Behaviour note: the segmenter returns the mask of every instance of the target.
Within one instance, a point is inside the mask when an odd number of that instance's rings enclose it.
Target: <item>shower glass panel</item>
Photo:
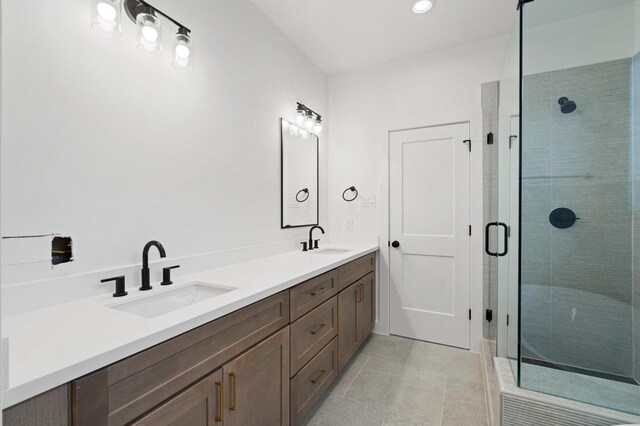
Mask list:
[[[504,224],[493,231],[496,235],[490,235],[497,243],[497,251],[500,256],[496,256],[498,281],[498,314],[495,319],[497,324],[497,356],[510,358],[515,375],[517,371],[518,337],[518,248],[519,176],[519,116],[520,82],[519,78],[520,62],[520,18],[518,14],[513,25],[501,73],[499,84],[498,134],[497,143],[494,149],[497,154],[497,183],[498,205],[497,210],[498,224]]]
[[[640,111],[637,106],[640,96],[640,53],[636,36],[640,5],[628,0],[534,0],[521,5],[522,43],[521,114],[503,118],[505,130],[517,139],[510,152],[501,149],[500,167],[506,187],[500,189],[500,208],[511,227],[511,235],[519,235],[519,263],[506,261],[509,284],[519,272],[520,326],[518,365],[520,387],[640,415],[640,299]],[[508,336],[507,353],[513,355]]]

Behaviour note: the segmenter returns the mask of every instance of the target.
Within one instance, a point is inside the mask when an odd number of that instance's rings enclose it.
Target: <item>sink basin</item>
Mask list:
[[[327,248],[326,249],[320,248],[322,249],[317,249],[310,252],[313,254],[336,255],[342,254],[347,252],[351,250],[347,249]]]
[[[151,318],[189,306],[234,290],[234,288],[219,286],[206,283],[194,282],[186,285],[178,289],[155,295],[116,305],[112,305],[111,308],[146,318]]]

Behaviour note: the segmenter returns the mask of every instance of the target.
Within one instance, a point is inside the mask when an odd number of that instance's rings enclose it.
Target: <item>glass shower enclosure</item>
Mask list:
[[[530,0],[520,4],[499,84],[496,221],[487,227],[488,251],[493,254],[497,279],[497,309],[495,335],[497,356],[510,358],[519,387],[612,409],[640,415],[640,187],[640,27],[640,2],[625,0]]]

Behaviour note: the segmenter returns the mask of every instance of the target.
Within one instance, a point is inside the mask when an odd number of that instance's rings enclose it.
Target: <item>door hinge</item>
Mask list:
[[[510,320],[509,314],[507,314],[506,319],[506,325],[509,326]]]
[[[471,320],[472,316],[471,316],[472,314],[471,309],[469,309],[468,314],[469,320]]]
[[[486,309],[485,318],[487,322],[491,322],[492,321],[493,313],[491,309]]]
[[[463,143],[468,143],[468,148],[469,152],[471,152],[472,144],[471,140],[469,139],[465,140],[463,140]]]
[[[491,132],[490,131],[487,135],[487,143],[488,145],[492,145],[494,142],[494,134]]]
[[[473,235],[472,234],[472,225],[469,225],[469,236]]]

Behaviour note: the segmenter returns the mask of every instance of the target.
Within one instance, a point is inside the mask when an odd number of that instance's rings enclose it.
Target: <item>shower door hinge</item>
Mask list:
[[[469,139],[465,140],[463,140],[463,143],[468,143],[468,147],[470,153],[471,152],[472,144],[471,140]]]
[[[493,318],[493,313],[491,309],[486,309],[485,318],[487,322],[491,322]]]
[[[487,135],[487,145],[492,145],[494,142],[494,134],[491,132],[490,131]]]
[[[508,313],[506,316],[506,325],[509,326],[510,320],[509,322],[510,318]]]
[[[472,225],[469,225],[469,236],[473,235],[472,234]]]
[[[469,309],[468,313],[468,317],[470,321],[472,317],[471,316],[471,309]]]

